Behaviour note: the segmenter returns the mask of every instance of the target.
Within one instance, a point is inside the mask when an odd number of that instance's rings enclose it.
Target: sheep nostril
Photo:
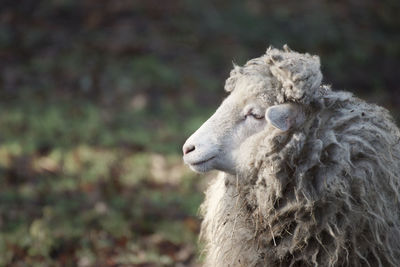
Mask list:
[[[185,155],[195,150],[195,146],[193,145],[187,145],[183,147],[183,154]]]

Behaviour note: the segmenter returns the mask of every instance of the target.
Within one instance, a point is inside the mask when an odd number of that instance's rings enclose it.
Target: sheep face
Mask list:
[[[206,172],[214,169],[226,172],[232,174],[237,174],[245,168],[249,164],[249,160],[258,150],[259,139],[268,136],[279,134],[287,131],[296,123],[301,123],[302,115],[297,105],[293,104],[272,105],[271,95],[273,95],[274,90],[268,80],[259,76],[243,76],[237,82],[235,88],[216,111],[185,143],[183,147],[184,161],[189,165],[191,169],[197,172]]]
[[[272,138],[276,135],[290,130],[295,126],[299,126],[305,119],[304,111],[318,92],[322,76],[318,57],[293,52],[286,45],[283,51],[277,49],[269,48],[265,55],[248,61],[244,67],[235,66],[225,84],[225,88],[230,94],[216,111],[214,115],[205,122],[186,142],[183,147],[184,160],[194,171],[205,172],[214,169],[224,171],[231,174],[237,174],[250,164],[249,160],[255,155],[261,142],[257,142],[259,138]]]
[[[205,172],[214,169],[224,171],[232,174],[236,173],[239,159],[239,155],[243,155],[244,143],[247,148],[256,135],[264,129],[267,124],[265,117],[265,112],[268,107],[267,103],[263,99],[261,92],[254,90],[250,95],[247,87],[239,87],[232,92],[223,102],[213,115],[187,140],[183,147],[184,159],[185,163],[189,165],[192,170],[199,172]]]

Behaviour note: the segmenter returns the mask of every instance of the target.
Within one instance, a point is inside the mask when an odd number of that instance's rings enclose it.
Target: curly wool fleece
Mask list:
[[[269,101],[274,103],[297,102],[308,108],[307,122],[297,129],[283,133],[272,128],[266,131],[258,146],[246,164],[246,170],[234,176],[224,173],[214,180],[206,192],[206,198],[201,208],[203,218],[201,237],[206,243],[205,266],[400,266],[400,144],[400,133],[387,111],[379,106],[368,104],[346,92],[336,92],[327,87],[320,85],[322,77],[318,57],[294,52],[287,48],[283,50],[269,49],[262,57],[251,60],[243,67],[235,67],[226,83],[226,91],[233,91],[237,77],[245,75],[261,75],[270,80],[275,90],[268,92]]]

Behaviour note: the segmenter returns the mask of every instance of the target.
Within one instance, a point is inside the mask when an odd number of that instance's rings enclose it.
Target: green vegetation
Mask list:
[[[180,125],[171,119],[179,114],[166,113],[158,117],[128,108],[114,108],[105,116],[106,111],[88,101],[52,101],[44,105],[32,97],[7,103],[0,108],[1,117],[0,123],[2,142],[0,153],[1,192],[0,197],[0,255],[0,266],[11,264],[23,264],[45,266],[56,264],[73,266],[77,263],[83,266],[123,264],[144,264],[167,265],[177,262],[187,263],[195,260],[197,234],[199,225],[197,210],[202,198],[199,177],[183,166],[179,154],[180,144],[191,129],[191,119]],[[156,128],[152,131],[145,127],[149,124]],[[172,123],[166,126],[163,121]]]
[[[304,1],[200,1],[189,0],[165,1],[132,1],[20,0],[0,3],[0,112],[0,266],[195,266],[200,254],[196,242],[199,229],[198,209],[203,197],[202,191],[210,178],[194,174],[181,163],[181,147],[186,138],[209,116],[224,96],[223,85],[233,62],[241,65],[248,59],[262,54],[268,45],[282,46],[285,42],[294,49],[320,55],[326,82],[339,89],[344,88],[389,108],[399,118],[398,70],[400,66],[399,1]]]

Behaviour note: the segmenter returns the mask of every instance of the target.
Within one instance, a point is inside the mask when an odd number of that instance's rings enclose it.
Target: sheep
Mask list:
[[[200,238],[205,244],[204,266],[400,266],[400,182],[399,178],[400,162],[400,133],[386,109],[373,104],[369,104],[348,92],[334,91],[328,86],[321,84],[320,57],[296,52],[285,46],[282,50],[270,47],[263,56],[248,61],[243,67],[235,66],[225,84],[225,90],[230,94],[215,112],[183,145],[184,162],[197,172],[220,170],[219,174],[206,190],[205,200],[200,209],[203,219],[201,227]]]

